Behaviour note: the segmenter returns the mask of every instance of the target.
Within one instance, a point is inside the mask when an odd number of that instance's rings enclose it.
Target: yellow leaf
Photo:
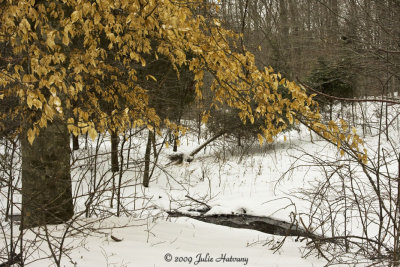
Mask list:
[[[202,124],[206,124],[210,116],[210,114],[209,113],[205,113],[205,115],[204,113],[201,120]]]
[[[31,108],[33,103],[33,99],[28,93],[27,100],[27,104],[29,108]]]
[[[88,132],[88,133],[90,137],[93,141],[95,140],[97,136],[97,132],[93,127],[89,127]]]
[[[348,127],[348,125],[346,121],[342,119],[340,119],[341,126],[343,130],[343,131],[347,131]]]
[[[97,24],[99,23],[101,18],[99,14],[97,12],[94,16],[94,23]]]
[[[250,116],[249,119],[252,125],[253,123],[254,125],[254,117],[252,116]]]
[[[69,39],[68,34],[63,34],[63,38],[62,41],[65,46],[68,46],[69,42]]]
[[[54,99],[54,105],[57,106],[61,106],[61,101],[59,97],[55,96]]]
[[[33,99],[32,104],[34,106],[38,109],[41,109],[42,107],[42,102],[41,102],[37,99]]]
[[[257,135],[260,145],[262,145],[264,141],[264,140],[263,136],[260,134]]]
[[[156,83],[157,81],[157,79],[152,75],[148,75],[147,74],[146,79],[149,80],[149,78],[155,81]]]
[[[367,154],[366,153],[362,156],[362,160],[363,164],[367,164],[368,160]]]
[[[48,31],[46,43],[49,48],[54,48],[55,44],[54,40],[55,36],[55,31],[50,31],[49,33]]]
[[[31,145],[32,145],[33,142],[35,138],[35,133],[33,129],[29,129],[27,133],[28,140]]]
[[[53,87],[50,88],[50,93],[54,96],[56,96],[57,92],[55,88]]]
[[[25,83],[27,83],[31,81],[31,79],[30,75],[25,74],[23,77],[22,81]]]
[[[54,109],[47,104],[45,104],[43,110],[43,111],[48,117],[49,118],[53,119],[51,118],[53,118],[55,113]]]
[[[293,124],[293,117],[291,113],[289,113],[291,112],[287,113],[287,117],[289,121],[290,124]]]
[[[72,23],[76,22],[79,18],[80,17],[79,12],[80,11],[75,10],[77,11],[74,11],[71,15],[71,19]]]

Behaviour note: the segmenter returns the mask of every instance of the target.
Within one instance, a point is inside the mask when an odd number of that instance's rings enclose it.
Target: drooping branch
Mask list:
[[[338,97],[326,94],[315,89],[301,82],[299,82],[299,84],[308,90],[318,95],[319,95],[335,100],[349,102],[373,102],[386,103],[395,105],[399,105],[400,103],[399,101],[384,99],[354,99],[350,98]]]

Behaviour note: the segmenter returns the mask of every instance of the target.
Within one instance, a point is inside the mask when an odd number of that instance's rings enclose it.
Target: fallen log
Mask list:
[[[189,162],[193,161],[195,155],[199,152],[205,147],[212,142],[222,136],[227,132],[225,131],[221,131],[207,140],[191,152],[188,154],[180,152],[176,152],[168,156],[169,160],[170,158],[170,163],[168,163],[168,165],[173,164],[180,164],[183,162]]]
[[[220,214],[208,215],[202,214],[198,215],[194,213],[185,213],[177,211],[168,211],[169,217],[187,217],[201,221],[214,224],[219,225],[227,226],[235,228],[249,229],[254,230],[265,233],[282,236],[291,236],[304,237],[308,238],[317,239],[322,238],[319,236],[309,232],[296,224],[283,221],[268,217],[260,216],[256,216],[245,214]]]

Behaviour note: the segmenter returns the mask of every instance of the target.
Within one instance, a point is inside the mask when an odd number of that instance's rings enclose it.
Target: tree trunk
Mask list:
[[[119,170],[118,155],[118,151],[119,137],[116,132],[112,131],[111,134],[111,158],[112,172],[118,172]]]
[[[72,134],[73,145],[73,149],[74,151],[79,150],[79,137]]]
[[[178,137],[176,136],[174,136],[174,137],[173,152],[177,152],[177,148],[178,144],[177,146],[178,141]]]
[[[52,121],[45,129],[41,129],[39,136],[37,136],[32,145],[27,141],[26,130],[21,139],[22,161],[22,228],[26,229],[28,228],[50,224],[57,224],[67,222],[73,215],[73,206],[70,171],[70,157],[69,136],[66,124],[60,121]]]
[[[158,155],[156,145],[156,134],[154,134],[156,133],[152,134],[152,140],[153,156],[154,158],[158,157]]]
[[[150,131],[149,130],[147,143],[146,148],[144,164],[145,163],[143,178],[143,185],[144,187],[148,187],[149,185],[150,177],[149,173],[150,165],[150,156],[151,150],[152,136],[152,132]]]

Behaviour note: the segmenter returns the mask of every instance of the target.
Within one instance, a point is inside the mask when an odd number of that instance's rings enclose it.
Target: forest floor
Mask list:
[[[326,178],[322,168],[313,168],[310,156],[328,159],[339,158],[337,148],[312,135],[305,127],[300,126],[277,137],[274,143],[260,145],[258,141],[244,142],[240,148],[236,144],[237,140],[222,137],[206,147],[189,163],[171,164],[167,156],[172,154],[172,147],[163,147],[156,163],[152,158],[153,171],[149,189],[141,186],[142,170],[138,163],[143,161],[144,150],[147,130],[138,134],[125,146],[131,148],[128,157],[128,149],[124,150],[125,163],[121,175],[120,217],[116,217],[116,192],[112,195],[112,175],[109,170],[110,143],[107,137],[97,143],[99,148],[96,170],[86,156],[95,153],[96,142],[89,142],[88,147],[74,152],[73,174],[77,213],[85,209],[94,177],[102,184],[95,193],[98,197],[93,200],[89,219],[82,215],[69,225],[50,226],[40,232],[48,231],[51,240],[58,240],[68,230],[63,243],[63,255],[60,266],[136,266],[140,267],[197,266],[283,266],[325,266],[327,261],[306,247],[307,240],[295,237],[282,237],[246,229],[239,229],[205,223],[187,217],[173,218],[168,216],[167,211],[177,210],[183,212],[203,207],[199,202],[205,203],[212,208],[205,214],[244,214],[270,217],[289,222],[302,218],[304,225],[310,225],[311,202],[307,193]],[[26,251],[28,266],[52,266],[52,254],[46,238],[38,238],[38,232],[28,232],[24,234]],[[199,140],[195,133],[190,131],[182,139],[178,152],[189,153],[205,140],[203,135]],[[366,149],[374,149],[378,137],[366,134]],[[53,245],[53,252],[58,253],[59,246]],[[361,230],[355,227],[350,230],[356,233]],[[18,231],[18,226],[14,226],[14,236]],[[114,180],[117,185],[119,178],[116,174]],[[9,229],[4,236],[9,237]]]
[[[282,176],[301,153],[298,147],[318,153],[327,148],[323,140],[310,144],[309,132],[286,132],[287,142],[283,141],[283,135],[276,140],[275,144],[262,146],[256,141],[239,148],[234,143],[221,139],[208,146],[196,156],[194,162],[169,165],[168,155],[173,153],[171,146],[163,151],[153,175],[148,190],[137,185],[135,209],[147,207],[145,211],[133,212],[134,217],[111,218],[103,220],[96,228],[110,229],[101,234],[87,237],[82,247],[72,251],[71,258],[79,266],[100,266],[105,264],[111,266],[229,266],[322,266],[327,262],[312,255],[303,259],[306,253],[305,242],[296,242],[297,237],[287,237],[283,246],[278,251],[274,250],[285,238],[251,230],[234,228],[210,224],[187,218],[168,218],[166,211],[174,210],[185,211],[203,206],[187,197],[187,195],[212,207],[206,214],[241,214],[267,216],[291,222],[291,214],[308,213],[307,206],[294,196],[312,179],[307,168],[294,170],[284,177]],[[182,144],[177,151],[189,153],[199,145],[194,136],[189,135],[182,138]],[[133,187],[127,186],[123,193],[123,206],[128,209],[133,207]],[[117,242],[110,235],[123,241]]]

